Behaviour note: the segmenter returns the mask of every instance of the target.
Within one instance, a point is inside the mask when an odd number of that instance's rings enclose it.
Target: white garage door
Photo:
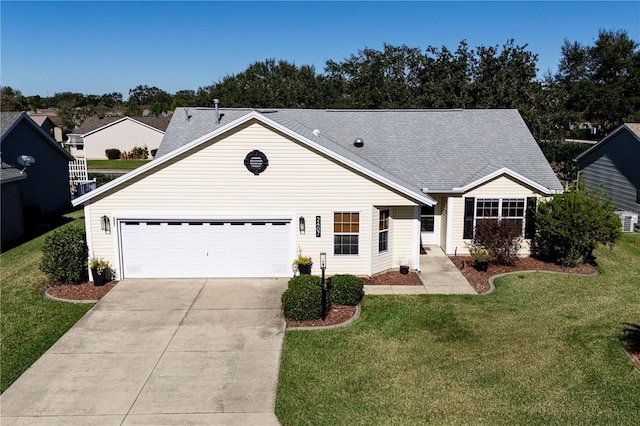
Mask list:
[[[288,277],[292,275],[291,262],[291,225],[289,221],[181,221],[180,220],[120,221],[121,249],[124,278],[237,277]]]

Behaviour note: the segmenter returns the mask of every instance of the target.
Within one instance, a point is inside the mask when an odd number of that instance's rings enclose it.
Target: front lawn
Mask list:
[[[598,253],[600,274],[594,278],[538,273],[516,274],[496,280],[496,292],[482,296],[365,296],[360,318],[350,326],[331,330],[315,331],[288,331],[285,340],[276,408],[276,412],[283,425],[375,424],[379,425],[468,424],[640,424],[640,373],[622,352],[618,338],[623,322],[640,322],[640,234],[624,235],[612,251],[603,247]]]
[[[94,170],[132,170],[146,164],[152,160],[87,160],[87,168],[89,171]]]
[[[47,286],[47,279],[38,267],[42,255],[41,251],[45,235],[43,235],[10,250],[0,255],[0,355],[0,392],[2,392],[51,346],[80,318],[91,308],[92,304],[76,304],[52,301],[44,298],[42,293]],[[75,220],[62,226],[83,226],[84,220],[81,216],[82,210],[69,214]]]

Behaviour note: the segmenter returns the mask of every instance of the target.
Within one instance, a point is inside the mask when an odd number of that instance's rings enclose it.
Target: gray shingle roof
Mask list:
[[[0,169],[0,182],[5,183],[11,182],[17,180],[21,180],[27,178],[26,174],[23,174],[18,170],[12,166],[6,163],[2,162]]]
[[[308,139],[315,141],[341,155],[412,189],[427,188],[430,192],[447,191],[465,186],[504,167],[535,182],[553,192],[563,189],[517,110],[345,110],[277,109],[279,110],[257,110],[267,118]],[[177,108],[157,153],[158,158],[249,113],[253,109],[219,109],[222,115],[220,125],[216,124],[214,108]],[[358,149],[352,143],[357,138],[363,139],[365,145]],[[316,128],[320,133],[320,137],[313,135]]]
[[[74,133],[83,135],[115,122],[123,119],[125,117],[103,117],[91,116],[86,118],[83,122],[74,132]],[[165,131],[169,125],[170,117],[160,116],[135,116],[130,118],[162,131]]]
[[[23,120],[36,131],[47,144],[49,144],[56,153],[62,156],[68,161],[72,161],[74,158],[64,149],[28,115],[24,112],[0,112],[0,117],[1,139],[4,140],[17,123],[18,121]]]

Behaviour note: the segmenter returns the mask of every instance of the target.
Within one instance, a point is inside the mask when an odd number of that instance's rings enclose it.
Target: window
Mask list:
[[[513,198],[507,199],[476,199],[476,209],[475,226],[484,221],[507,221],[513,223],[524,231],[525,207],[525,199]]]
[[[379,235],[378,233],[379,252],[384,252],[388,251],[389,224],[389,209],[379,211]]]
[[[434,206],[421,206],[421,218],[420,216],[421,223],[421,232],[434,232]]]
[[[334,255],[357,255],[359,252],[359,213],[347,212],[336,212],[334,215]]]

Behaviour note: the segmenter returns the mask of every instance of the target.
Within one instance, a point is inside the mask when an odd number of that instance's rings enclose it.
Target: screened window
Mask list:
[[[379,211],[379,231],[378,238],[379,248],[379,252],[384,252],[388,251],[389,227],[389,209]]]
[[[336,212],[334,215],[334,255],[357,255],[359,252],[359,213],[349,212]]]

